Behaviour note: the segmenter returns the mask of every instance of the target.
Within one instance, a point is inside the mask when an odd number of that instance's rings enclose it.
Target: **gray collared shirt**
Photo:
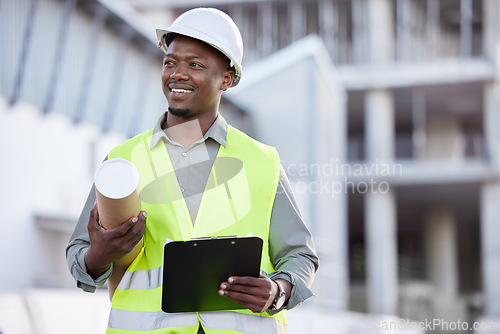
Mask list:
[[[292,290],[290,298],[287,304],[284,308],[291,309],[313,295],[309,288],[313,281],[319,262],[311,235],[303,220],[292,192],[289,180],[281,166],[279,182],[271,216],[269,240],[269,253],[274,267],[276,271],[267,275],[273,279],[284,278],[292,284]],[[203,191],[220,146],[226,146],[227,124],[223,117],[219,114],[215,121],[203,137],[187,148],[174,141],[161,129],[166,117],[166,112],[160,118],[154,128],[151,143],[151,150],[161,140],[166,146],[193,223],[199,208]],[[84,258],[90,244],[87,228],[90,212],[96,199],[93,185],[66,250],[67,262],[71,273],[77,282],[77,286],[88,292],[94,292],[97,286],[102,286],[111,275],[112,267],[106,272],[95,280],[87,273]]]

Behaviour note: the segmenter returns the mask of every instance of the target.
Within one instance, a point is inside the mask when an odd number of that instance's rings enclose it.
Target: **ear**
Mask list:
[[[234,77],[234,70],[232,69],[230,69],[226,71],[223,78],[223,82],[221,86],[221,89],[224,91],[231,87],[232,87],[232,85]]]

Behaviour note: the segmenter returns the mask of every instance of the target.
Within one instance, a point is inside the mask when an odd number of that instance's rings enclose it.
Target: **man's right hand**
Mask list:
[[[137,217],[132,217],[124,223],[113,229],[105,229],[97,223],[99,217],[96,203],[90,213],[88,224],[88,231],[90,242],[90,246],[85,256],[85,263],[88,273],[95,279],[104,273],[110,267],[111,263],[119,259],[131,251],[134,247],[141,239],[145,231],[147,214],[142,210]]]

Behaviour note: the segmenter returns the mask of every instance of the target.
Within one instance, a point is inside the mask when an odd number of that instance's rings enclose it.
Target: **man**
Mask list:
[[[144,247],[122,278],[113,297],[107,333],[288,333],[284,309],[291,309],[313,295],[309,289],[319,264],[310,234],[300,215],[287,178],[279,163],[279,158],[275,149],[254,140],[227,124],[218,111],[222,92],[238,84],[242,74],[241,64],[243,47],[240,32],[229,16],[216,9],[198,8],[183,13],[167,30],[157,30],[159,45],[165,53],[161,75],[163,91],[169,105],[168,112],[162,115],[154,128],[129,140],[113,149],[107,158],[124,158],[133,162],[140,172],[142,212],[114,229],[105,230],[98,223],[98,212],[93,187],[67,248],[68,265],[80,288],[92,292],[106,281],[112,271],[112,262],[129,252],[143,236]],[[187,240],[198,237],[233,235],[244,236],[260,236],[264,242],[260,277],[231,277],[220,285],[219,294],[245,306],[245,310],[186,313],[165,313],[161,311],[161,277],[163,261],[163,246],[166,240]]]

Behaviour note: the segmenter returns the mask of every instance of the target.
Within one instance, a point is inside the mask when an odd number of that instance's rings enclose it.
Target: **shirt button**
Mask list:
[[[187,153],[183,152],[182,155],[184,157],[188,156],[187,155]]]

